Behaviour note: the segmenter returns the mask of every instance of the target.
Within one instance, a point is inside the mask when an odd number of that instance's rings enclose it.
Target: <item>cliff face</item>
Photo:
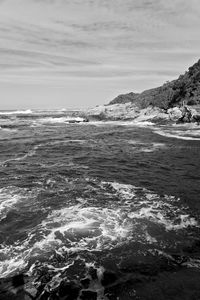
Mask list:
[[[129,102],[133,103],[140,108],[145,108],[149,106],[158,107],[165,110],[183,103],[189,105],[200,104],[200,60],[189,69],[184,75],[180,75],[178,79],[168,82],[157,88],[152,89],[144,91],[140,94],[130,93],[123,95],[117,97],[108,104],[125,103]]]

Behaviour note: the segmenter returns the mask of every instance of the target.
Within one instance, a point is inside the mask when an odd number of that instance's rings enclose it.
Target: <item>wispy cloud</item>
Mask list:
[[[135,89],[140,90],[149,87],[150,77],[154,78],[153,83],[157,85],[166,80],[174,78],[198,59],[200,47],[199,33],[200,23],[200,2],[196,0],[103,0],[0,0],[0,82],[6,82],[33,83],[38,82],[42,84],[60,80],[64,82],[68,80],[113,80],[113,92],[118,93],[118,81],[123,78],[132,83],[130,90],[135,87],[139,80],[143,81]]]

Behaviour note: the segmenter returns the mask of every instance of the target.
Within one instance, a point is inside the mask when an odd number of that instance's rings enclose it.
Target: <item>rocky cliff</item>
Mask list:
[[[200,60],[192,66],[184,75],[180,75],[178,79],[168,82],[157,88],[152,89],[144,91],[140,94],[130,93],[123,95],[117,97],[108,104],[125,103],[130,102],[136,105],[141,108],[145,108],[150,105],[158,107],[162,109],[166,109],[182,104],[183,102],[188,105],[195,105],[200,104]]]
[[[200,123],[200,117],[198,110],[200,107],[200,60],[189,69],[184,75],[180,75],[178,79],[166,83],[159,87],[147,90],[139,94],[131,92],[131,93],[120,95],[111,101],[108,105],[95,107],[87,112],[88,119],[105,120],[123,120],[136,119],[140,120],[159,119],[164,119],[179,122],[196,122]]]

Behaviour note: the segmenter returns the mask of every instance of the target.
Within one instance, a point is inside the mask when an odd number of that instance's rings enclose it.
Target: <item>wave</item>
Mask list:
[[[32,110],[31,110],[27,109],[29,110],[17,111],[0,111],[0,115],[13,115],[28,114],[32,114],[33,113]]]
[[[141,141],[137,140],[130,140],[129,139],[128,144],[132,145],[135,152],[144,152],[149,153],[160,150],[161,149],[162,149],[166,148],[166,144],[164,143],[142,143]]]
[[[5,126],[0,126],[0,130],[4,132],[8,132],[13,133],[11,132],[16,132],[19,130],[17,128],[11,127],[7,126],[9,127]]]
[[[16,157],[8,159],[4,161],[1,161],[0,164],[2,166],[6,166],[9,162],[16,161],[20,161],[24,160],[29,157],[31,157],[35,155],[38,148],[41,147],[41,144],[34,146],[33,149],[30,150],[25,154],[21,156]]]
[[[182,131],[173,131],[173,130],[169,132],[169,131],[156,130],[155,133],[162,136],[170,138],[174,138],[183,140],[187,140],[198,141],[200,140],[200,132],[196,132],[190,131],[189,132],[185,131],[186,132]]]
[[[37,123],[35,123],[35,125],[40,124],[48,124],[65,123],[78,123],[85,122],[85,119],[80,117],[71,117],[67,116],[65,117],[61,116],[63,117],[49,117],[38,119]]]

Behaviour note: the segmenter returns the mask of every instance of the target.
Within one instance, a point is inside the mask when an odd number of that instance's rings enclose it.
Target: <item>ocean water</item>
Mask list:
[[[65,111],[27,111],[17,112],[0,112],[0,278],[4,279],[22,273],[27,275],[26,289],[46,299],[200,299],[196,298],[183,297],[180,282],[188,281],[188,277],[195,279],[186,289],[187,293],[195,292],[195,297],[200,295],[200,291],[196,283],[200,278],[200,230],[199,225],[200,201],[200,127],[194,124],[180,125],[159,125],[149,122],[81,122],[82,118],[74,117],[74,113]],[[172,295],[179,293],[178,298],[169,297],[169,289],[174,281],[173,275],[178,281],[173,287]],[[71,123],[75,119],[80,123]],[[163,281],[168,288],[163,287]],[[154,285],[158,290],[156,295]]]

